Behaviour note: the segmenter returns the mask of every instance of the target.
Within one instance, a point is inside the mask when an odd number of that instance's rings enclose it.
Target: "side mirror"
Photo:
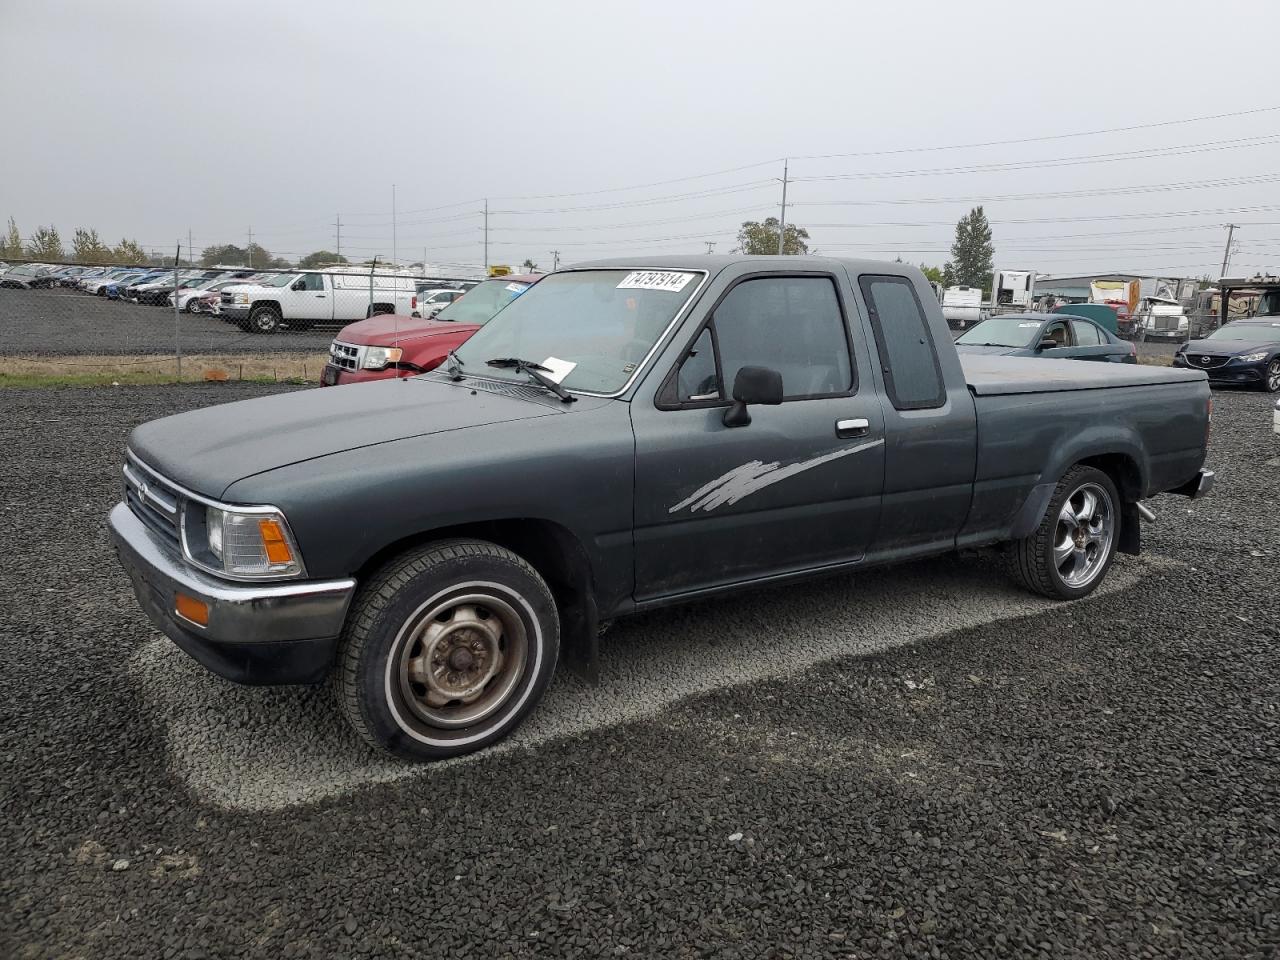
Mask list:
[[[1050,338],[1044,338],[1038,342],[1035,348],[1036,352],[1039,352],[1043,350],[1056,348],[1060,345],[1056,341]]]
[[[747,409],[748,404],[777,405],[783,403],[783,381],[780,373],[769,368],[756,366],[746,366],[739,369],[736,375],[732,391],[733,403],[723,414],[723,422],[726,427],[738,427],[750,424],[751,418]]]

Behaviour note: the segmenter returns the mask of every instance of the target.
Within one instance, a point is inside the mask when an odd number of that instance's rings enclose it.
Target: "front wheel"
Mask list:
[[[277,309],[267,305],[254,307],[248,318],[248,329],[254,333],[269,334],[276,332],[280,326],[281,317]]]
[[[1280,356],[1272,360],[1268,365],[1265,374],[1263,385],[1265,390],[1272,393],[1280,392]]]
[[[1119,534],[1121,500],[1110,476],[1095,468],[1078,465],[1071,468],[1058,483],[1045,515],[1035,532],[1011,544],[1009,554],[1011,572],[1016,580],[1028,590],[1057,599],[1075,599],[1088,595],[1100,584],[1113,560]]]
[[[390,562],[368,581],[353,605],[340,644],[333,685],[340,707],[357,733],[375,747],[409,760],[438,760],[474,751],[499,741],[516,728],[541,697],[553,673],[559,649],[559,620],[554,600],[543,578],[522,558],[497,544],[476,540],[450,540],[415,549]]]

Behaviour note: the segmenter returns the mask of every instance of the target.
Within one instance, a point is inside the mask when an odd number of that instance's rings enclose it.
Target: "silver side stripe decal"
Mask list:
[[[884,440],[880,438],[850,447],[844,447],[811,459],[782,466],[779,462],[764,463],[755,460],[742,464],[696,490],[692,494],[669,509],[669,515],[689,507],[691,513],[701,510],[708,512],[726,504],[731,505],[771,485],[826,463],[882,445]]]

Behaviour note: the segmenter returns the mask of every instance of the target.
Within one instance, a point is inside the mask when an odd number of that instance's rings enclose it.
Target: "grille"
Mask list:
[[[362,348],[358,346],[344,343],[334,340],[330,346],[330,361],[333,365],[343,369],[354,371],[359,369]]]
[[[231,305],[234,301],[234,295],[232,294],[224,292],[220,294],[220,302],[224,305]]]
[[[1199,368],[1207,369],[1221,366],[1225,364],[1229,361],[1230,357],[1215,356],[1195,354],[1187,354],[1188,358],[1191,364]]]
[[[133,513],[151,529],[176,545],[179,541],[179,513],[182,499],[177,491],[155,473],[144,467],[131,456],[124,466],[124,477],[125,499]]]

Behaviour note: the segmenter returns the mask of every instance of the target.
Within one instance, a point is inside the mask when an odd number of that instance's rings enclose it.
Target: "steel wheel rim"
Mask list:
[[[528,628],[514,606],[501,597],[485,592],[471,592],[444,598],[414,616],[401,631],[401,639],[392,657],[399,699],[415,719],[429,728],[449,730],[469,726],[493,715],[506,704],[524,676],[529,645]]]
[[[1110,494],[1101,485],[1090,482],[1080,486],[1064,501],[1057,519],[1053,549],[1053,561],[1059,576],[1067,587],[1078,588],[1087,586],[1099,575],[1109,555],[1115,529],[1115,512]]]
[[[275,321],[273,315],[268,312],[262,312],[257,317],[254,322],[260,332],[264,333],[268,333],[272,332],[275,326]]]
[[[1272,392],[1276,392],[1280,391],[1280,360],[1273,360],[1268,369],[1268,389]]]

